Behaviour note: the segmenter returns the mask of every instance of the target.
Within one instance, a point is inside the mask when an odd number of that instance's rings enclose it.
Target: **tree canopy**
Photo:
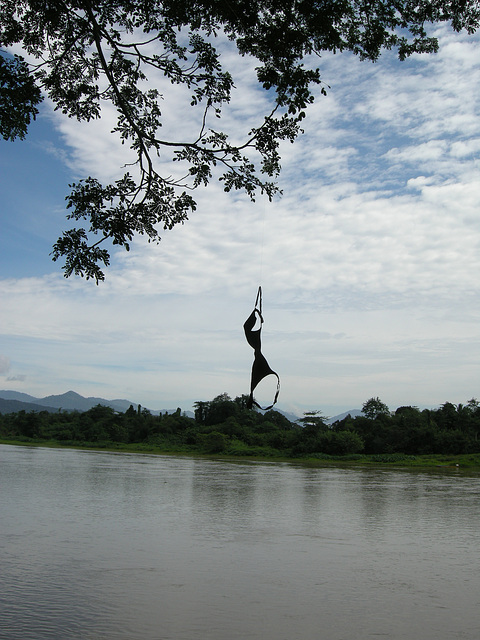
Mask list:
[[[283,414],[274,410],[262,412],[247,407],[248,395],[232,399],[224,393],[209,401],[195,403],[195,418],[189,417],[178,408],[175,412],[153,415],[149,410],[131,406],[125,413],[119,413],[110,407],[98,405],[86,411],[22,411],[11,413],[0,413],[0,439],[7,441],[38,442],[52,440],[68,445],[101,447],[109,443],[134,445],[133,450],[196,453],[220,453],[235,456],[248,456],[327,459],[333,456],[348,456],[352,459],[358,459],[367,454],[374,462],[397,462],[409,456],[438,454],[447,456],[451,455],[480,454],[480,406],[476,398],[458,406],[448,402],[435,409],[420,410],[412,406],[401,406],[394,412],[357,416],[353,418],[350,414],[332,423],[321,417],[318,411],[305,412],[304,417],[292,422]],[[373,401],[381,406],[386,407],[379,398],[372,398],[363,405]]]
[[[0,133],[5,140],[23,139],[44,95],[67,116],[86,122],[102,117],[102,106],[109,104],[116,110],[117,122],[112,132],[128,145],[135,156],[129,171],[107,186],[91,175],[72,185],[67,200],[68,217],[80,225],[66,231],[53,247],[53,260],[63,258],[65,275],[75,274],[101,281],[110,258],[105,239],[128,250],[134,235],[144,234],[152,241],[159,241],[160,231],[184,222],[197,205],[191,191],[215,178],[221,181],[225,191],[244,190],[253,200],[259,191],[271,199],[278,188],[274,181],[280,170],[279,144],[284,140],[293,142],[300,132],[306,109],[318,93],[327,92],[317,65],[322,52],[348,51],[375,62],[383,49],[397,49],[399,58],[438,50],[438,41],[428,33],[428,25],[448,21],[455,31],[475,32],[480,22],[479,0],[367,0],[164,0],[48,0],[0,0]],[[236,79],[222,65],[222,46],[227,40],[239,55],[253,58],[259,85],[271,95],[271,108],[257,125],[232,137],[217,125],[230,100]],[[174,86],[186,88],[196,132],[187,140],[181,131],[162,131],[162,106]],[[172,172],[165,173],[159,161],[160,154],[171,154]]]

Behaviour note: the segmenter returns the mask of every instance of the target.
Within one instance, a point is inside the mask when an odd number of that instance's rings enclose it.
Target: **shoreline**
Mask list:
[[[140,454],[151,455],[162,455],[183,456],[242,462],[259,462],[272,463],[279,462],[311,467],[355,467],[391,469],[396,468],[411,469],[440,470],[457,472],[468,471],[475,471],[480,472],[480,453],[464,454],[445,454],[405,455],[400,453],[388,454],[382,454],[334,456],[319,454],[300,458],[296,458],[284,456],[230,455],[223,453],[215,454],[192,450],[184,450],[162,449],[153,445],[144,444],[104,443],[77,443],[69,442],[64,444],[58,441],[28,440],[0,438],[0,444],[16,446],[37,447],[83,450],[103,452]]]

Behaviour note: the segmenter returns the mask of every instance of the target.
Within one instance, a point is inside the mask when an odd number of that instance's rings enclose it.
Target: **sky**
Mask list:
[[[271,202],[259,196],[254,204],[242,193],[225,193],[217,181],[194,193],[199,207],[186,223],[164,232],[158,245],[137,239],[128,253],[117,249],[103,284],[63,277],[60,263],[51,262],[52,245],[67,226],[65,204],[69,184],[91,174],[104,182],[121,176],[128,154],[111,133],[114,115],[106,109],[102,119],[85,126],[54,112],[46,100],[25,141],[0,142],[0,389],[20,391],[38,397],[74,390],[82,395],[127,399],[153,410],[179,408],[187,412],[196,401],[207,401],[225,392],[233,398],[249,392],[253,352],[244,339],[243,324],[253,308],[259,284],[263,291],[262,351],[282,382],[277,408],[297,414],[318,409],[326,417],[359,408],[371,397],[378,397],[393,410],[404,405],[433,408],[445,402],[465,403],[480,393],[480,35],[456,34],[447,27],[434,28],[440,42],[440,52],[398,61],[393,53],[385,52],[377,63],[363,62],[351,54],[324,55],[319,62],[322,78],[330,89],[308,109],[302,137],[281,147],[282,169],[278,182],[283,192]],[[268,111],[270,97],[253,82],[252,63],[227,48],[223,54],[238,87],[220,124],[235,134],[245,131]],[[169,91],[165,95],[163,132],[187,132],[193,125],[186,96]],[[267,379],[258,393],[259,402],[271,403],[274,380]]]

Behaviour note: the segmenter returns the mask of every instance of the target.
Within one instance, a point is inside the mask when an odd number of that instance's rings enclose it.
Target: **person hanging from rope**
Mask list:
[[[254,309],[244,324],[244,329],[247,342],[254,350],[254,361],[252,367],[251,378],[250,395],[247,404],[248,409],[255,406],[263,410],[271,409],[277,401],[280,389],[280,379],[277,373],[270,368],[266,359],[261,352],[261,329],[264,321],[262,314],[262,290],[260,285],[257,295]],[[273,403],[267,407],[261,407],[254,398],[254,391],[257,386],[263,379],[271,374],[277,377],[277,385]]]

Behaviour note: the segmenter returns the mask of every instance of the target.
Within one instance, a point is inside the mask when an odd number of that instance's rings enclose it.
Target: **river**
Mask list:
[[[480,476],[453,470],[418,471],[353,468],[309,468],[287,463],[260,463],[0,445],[0,640],[467,640],[480,639]]]

